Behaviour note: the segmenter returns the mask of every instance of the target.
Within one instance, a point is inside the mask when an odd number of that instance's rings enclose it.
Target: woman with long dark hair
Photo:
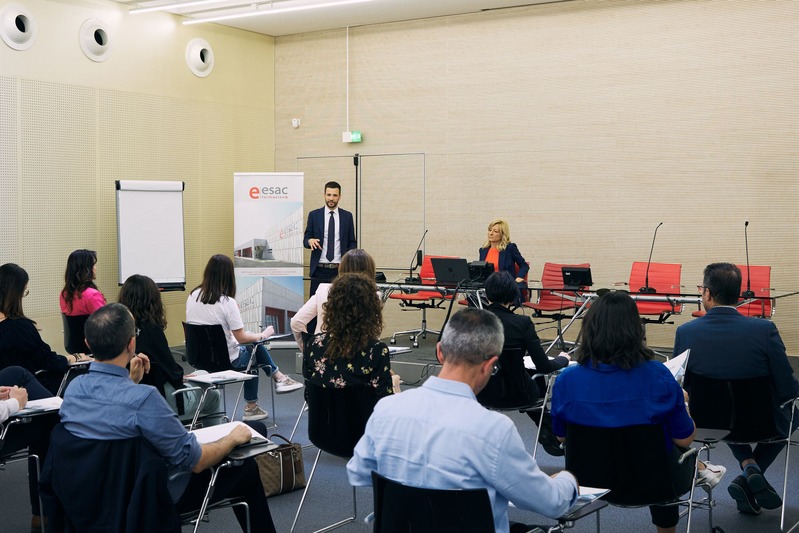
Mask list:
[[[307,380],[322,387],[344,388],[354,386],[372,387],[379,398],[393,393],[389,353],[387,346],[379,340],[383,326],[381,301],[375,296],[377,289],[374,279],[363,274],[345,273],[338,276],[331,286],[324,309],[323,333],[314,336],[305,348],[304,375]]]
[[[23,309],[23,298],[28,295],[29,274],[21,267],[11,262],[0,266],[0,369],[12,366],[19,366],[33,373],[44,370],[37,378],[52,394],[56,394],[69,364],[80,360],[84,357],[79,354],[62,356],[53,351],[42,339],[34,321],[25,316]]]
[[[95,251],[83,249],[73,251],[69,256],[65,272],[65,284],[60,294],[59,302],[62,313],[69,316],[76,316],[89,315],[107,303],[104,297],[95,284],[97,256]]]
[[[139,333],[136,339],[136,350],[150,357],[151,371],[145,374],[140,383],[155,386],[182,420],[190,420],[196,411],[201,395],[197,389],[174,395],[175,391],[184,388],[183,377],[183,369],[176,361],[172,354],[164,331],[167,325],[163,303],[157,286],[151,278],[136,274],[128,277],[120,290],[118,301],[127,307],[133,316]],[[205,400],[201,414],[213,414],[219,412],[220,392],[213,389]]]
[[[324,317],[324,305],[327,301],[331,285],[330,283],[320,283],[316,291],[291,319],[291,328],[300,350],[304,350],[304,337],[308,335],[307,329],[309,325],[315,325],[313,334],[321,334]],[[372,279],[375,279],[376,266],[373,258],[363,249],[355,249],[347,252],[342,256],[339,266],[339,274],[352,273],[361,273]]]
[[[191,324],[210,325],[218,324],[223,327],[227,340],[232,367],[242,370],[246,368],[253,351],[252,347],[239,345],[265,340],[274,334],[274,329],[271,325],[258,334],[245,330],[238,305],[235,299],[236,285],[233,261],[225,255],[217,254],[210,258],[204,271],[202,283],[191,292],[186,302],[186,321]],[[263,371],[275,381],[275,392],[279,394],[295,391],[304,386],[281,372],[264,346],[260,345],[255,348],[254,357],[258,364],[266,365]],[[268,413],[257,405],[258,379],[246,380],[243,388],[245,401],[243,420],[247,421],[260,420],[268,417]]]
[[[654,360],[654,352],[646,346],[643,327],[636,304],[626,291],[610,291],[594,302],[585,317],[577,341],[579,345],[576,354],[577,365],[563,371],[554,384],[552,399],[553,430],[558,437],[564,438],[567,423],[606,428],[661,423],[671,446],[686,447],[693,441],[695,425],[687,411],[685,394],[668,369],[661,363]],[[675,506],[656,506],[650,506],[652,522],[660,533],[674,532],[679,519],[679,509]],[[712,487],[719,482],[726,468],[700,462],[698,483]],[[674,460],[674,469],[680,469]]]

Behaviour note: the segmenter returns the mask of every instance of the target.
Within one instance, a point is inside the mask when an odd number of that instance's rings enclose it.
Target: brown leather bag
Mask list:
[[[256,461],[266,497],[282,494],[304,488],[306,484],[301,444],[293,443],[286,438],[278,434],[271,434],[271,440],[278,438],[286,442],[273,450],[256,456]]]

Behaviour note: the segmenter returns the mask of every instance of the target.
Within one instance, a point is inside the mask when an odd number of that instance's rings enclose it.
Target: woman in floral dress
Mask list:
[[[323,333],[314,336],[305,348],[304,367],[304,377],[312,383],[325,388],[372,387],[378,399],[390,394],[393,390],[388,347],[379,338],[383,328],[381,301],[375,296],[377,289],[374,279],[362,274],[347,273],[340,274],[332,284],[325,307]]]

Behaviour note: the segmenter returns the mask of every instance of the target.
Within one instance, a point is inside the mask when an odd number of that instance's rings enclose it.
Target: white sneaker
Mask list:
[[[268,418],[268,412],[262,409],[256,404],[253,408],[244,407],[243,421],[253,421],[260,420]]]
[[[275,392],[278,394],[282,394],[294,391],[303,388],[304,386],[303,384],[298,382],[287,376],[286,376],[280,381],[275,381]]]
[[[701,486],[707,490],[716,486],[722,479],[726,472],[726,467],[719,465],[715,465],[710,463],[704,462],[705,468],[706,469],[697,471],[697,486]]]

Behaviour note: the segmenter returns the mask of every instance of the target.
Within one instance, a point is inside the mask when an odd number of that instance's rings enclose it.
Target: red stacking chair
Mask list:
[[[770,280],[771,266],[760,266],[750,265],[748,269],[746,265],[737,265],[741,272],[742,276],[742,291],[746,291],[749,286],[754,293],[756,298],[747,303],[743,303],[736,308],[742,315],[750,317],[769,318],[773,316],[774,310],[774,301],[769,298],[770,294]],[[692,312],[692,317],[699,317],[704,316],[705,311],[702,309]],[[750,283],[746,282],[751,279]]]
[[[560,338],[560,347],[563,348],[562,329],[562,321],[573,317],[575,311],[583,303],[567,297],[568,293],[562,291],[564,285],[562,271],[562,267],[590,267],[590,263],[570,264],[562,264],[545,262],[541,278],[541,283],[544,290],[538,290],[538,302],[523,302],[522,306],[532,309],[536,318],[547,318],[557,323],[557,335],[556,340]],[[560,290],[545,290],[547,289],[562,289]]]
[[[420,290],[412,293],[400,292],[395,292],[390,295],[389,299],[400,300],[401,307],[421,309],[422,317],[420,328],[397,332],[393,334],[390,340],[390,344],[396,344],[396,336],[401,335],[408,335],[415,349],[419,346],[418,337],[426,338],[426,333],[440,334],[440,331],[427,328],[426,309],[431,308],[443,308],[442,304],[447,300],[446,296],[437,290]],[[453,256],[443,256],[425,255],[420,270],[421,285],[436,285],[436,280],[432,265],[432,258],[458,258]]]
[[[680,279],[681,275],[681,264],[657,263],[649,263],[649,287],[654,288],[657,295],[677,295],[681,293]],[[644,324],[651,323],[665,324],[671,315],[681,313],[684,305],[675,301],[657,302],[635,301]],[[633,262],[629,282],[630,291],[634,294],[638,291],[638,288],[646,285],[647,262]],[[658,318],[649,318],[654,316]]]

